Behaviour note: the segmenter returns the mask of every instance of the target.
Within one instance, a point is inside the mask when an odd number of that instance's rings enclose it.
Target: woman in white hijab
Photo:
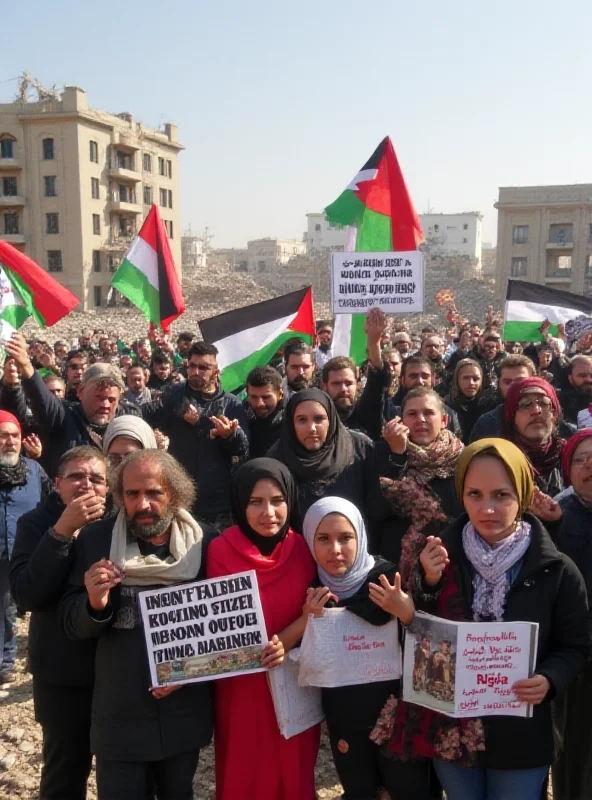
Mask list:
[[[309,614],[322,616],[324,607],[334,606],[344,608],[373,625],[383,626],[395,616],[408,625],[414,617],[413,600],[401,590],[400,576],[392,563],[369,554],[365,524],[359,510],[349,501],[339,497],[325,497],[313,504],[304,517],[303,535],[317,565],[318,575],[317,588],[310,588],[302,616],[279,636],[286,649],[292,648],[303,634]],[[378,798],[381,787],[398,800],[429,800],[429,762],[401,762],[386,758],[369,736],[378,719],[381,710],[390,696],[399,697],[399,681],[384,681],[322,690],[322,698],[335,765],[347,800]]]
[[[107,427],[103,436],[102,444],[103,452],[107,457],[108,470],[111,474],[121,463],[126,456],[133,452],[144,449],[157,449],[157,442],[153,429],[142,418],[127,414],[113,419]]]

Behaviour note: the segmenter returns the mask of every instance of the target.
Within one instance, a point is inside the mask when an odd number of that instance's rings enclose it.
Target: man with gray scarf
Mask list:
[[[61,602],[61,619],[67,635],[76,639],[97,639],[96,673],[91,730],[91,748],[96,757],[98,800],[144,800],[151,779],[158,797],[179,800],[192,800],[192,781],[198,762],[200,749],[210,742],[212,731],[212,707],[209,683],[152,689],[138,604],[137,593],[146,589],[204,579],[207,547],[217,531],[205,524],[200,525],[183,509],[193,507],[195,491],[192,481],[174,458],[159,450],[141,450],[128,455],[114,478],[114,498],[120,509],[117,516],[84,527],[77,542],[76,559],[69,586]]]

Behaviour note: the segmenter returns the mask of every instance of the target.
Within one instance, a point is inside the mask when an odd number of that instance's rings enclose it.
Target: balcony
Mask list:
[[[141,173],[136,171],[133,169],[128,169],[118,165],[119,164],[111,164],[109,168],[109,177],[132,182],[141,182]]]
[[[18,158],[0,158],[0,171],[5,171],[21,170],[22,166]]]
[[[113,234],[104,242],[101,249],[108,252],[123,252],[127,250],[132,242],[137,237],[137,232],[133,231],[125,234]]]
[[[16,233],[14,234],[0,234],[0,240],[1,240],[13,245],[25,245],[25,238],[24,234],[20,233]]]
[[[573,249],[574,243],[572,238],[568,238],[564,239],[556,239],[547,241],[546,246],[547,250]]]
[[[20,195],[2,195],[0,198],[0,208],[21,207],[25,206],[25,198]]]
[[[109,200],[109,211],[130,214],[141,214],[143,209],[142,205],[136,202],[135,199],[133,201],[121,200],[118,195],[112,195]]]

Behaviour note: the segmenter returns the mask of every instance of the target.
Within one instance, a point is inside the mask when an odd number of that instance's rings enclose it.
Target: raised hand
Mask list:
[[[20,378],[17,365],[14,358],[7,358],[4,364],[3,384],[8,387],[15,387],[20,385]]]
[[[42,444],[39,438],[36,434],[31,434],[22,439],[22,445],[26,452],[27,457],[34,459],[39,459],[42,453]]]
[[[388,320],[383,311],[377,308],[373,308],[368,312],[365,323],[365,331],[368,341],[379,341],[381,337],[388,328]]]
[[[56,523],[53,528],[55,532],[61,536],[74,537],[80,529],[91,522],[101,519],[104,513],[106,500],[93,492],[89,492],[76,498],[69,503]]]
[[[562,507],[548,495],[535,487],[535,489],[529,511],[545,522],[554,522],[559,521],[563,515]]]
[[[231,421],[226,417],[222,415],[218,416],[209,417],[214,426],[210,431],[210,438],[214,439],[218,437],[223,439],[227,439],[231,437],[239,427],[239,422],[235,419]]]
[[[4,345],[5,349],[10,357],[13,358],[17,366],[21,371],[24,377],[28,378],[32,376],[34,371],[29,355],[25,338],[19,332],[14,332],[11,337]]]
[[[408,427],[404,425],[398,416],[386,423],[383,429],[383,436],[393,453],[401,455],[406,452],[409,433]]]
[[[261,666],[270,669],[280,666],[283,663],[285,654],[283,644],[276,634],[272,638],[262,650]]]
[[[379,576],[380,586],[374,583],[369,583],[369,595],[371,600],[386,612],[401,619],[404,624],[410,624],[413,619],[415,611],[414,603],[410,595],[402,591],[401,586],[401,577],[398,571],[394,578],[394,584],[391,585],[387,577],[383,574]]]
[[[440,580],[445,567],[450,563],[447,552],[442,543],[442,540],[438,537],[428,536],[427,543],[420,555],[420,562],[424,572],[426,583],[429,585],[436,585]]]
[[[190,424],[195,426],[199,422],[200,414],[198,410],[192,403],[184,414],[184,420]]]
[[[330,599],[338,603],[338,597],[331,592],[327,587],[320,587],[315,589],[311,588],[307,589],[306,601],[302,609],[305,618],[311,615],[318,617],[322,617],[324,612],[324,607]]]
[[[101,559],[89,568],[84,577],[84,581],[87,591],[91,608],[97,611],[101,611],[105,609],[108,603],[110,590],[119,584],[123,578],[123,572],[114,563],[107,559]]]

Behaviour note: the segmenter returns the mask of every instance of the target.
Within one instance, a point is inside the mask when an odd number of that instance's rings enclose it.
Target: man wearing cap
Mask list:
[[[0,668],[0,685],[14,680],[14,665],[16,658],[16,607],[10,593],[9,578],[9,560],[13,549],[18,518],[34,508],[51,489],[51,483],[42,467],[35,461],[21,456],[22,438],[21,425],[14,415],[4,410],[0,410],[0,657],[2,661]]]
[[[120,400],[125,387],[120,371],[111,365],[97,362],[86,370],[77,391],[78,402],[65,402],[57,398],[50,392],[39,374],[33,367],[28,355],[24,338],[16,332],[5,346],[8,353],[15,361],[21,372],[21,386],[39,429],[47,456],[46,467],[51,478],[57,475],[61,456],[68,450],[79,445],[94,445],[100,448],[103,434],[109,422],[116,416],[126,413],[139,414],[138,408]],[[1,397],[5,408],[11,411],[19,406],[17,402],[19,387],[6,392],[6,385]]]

